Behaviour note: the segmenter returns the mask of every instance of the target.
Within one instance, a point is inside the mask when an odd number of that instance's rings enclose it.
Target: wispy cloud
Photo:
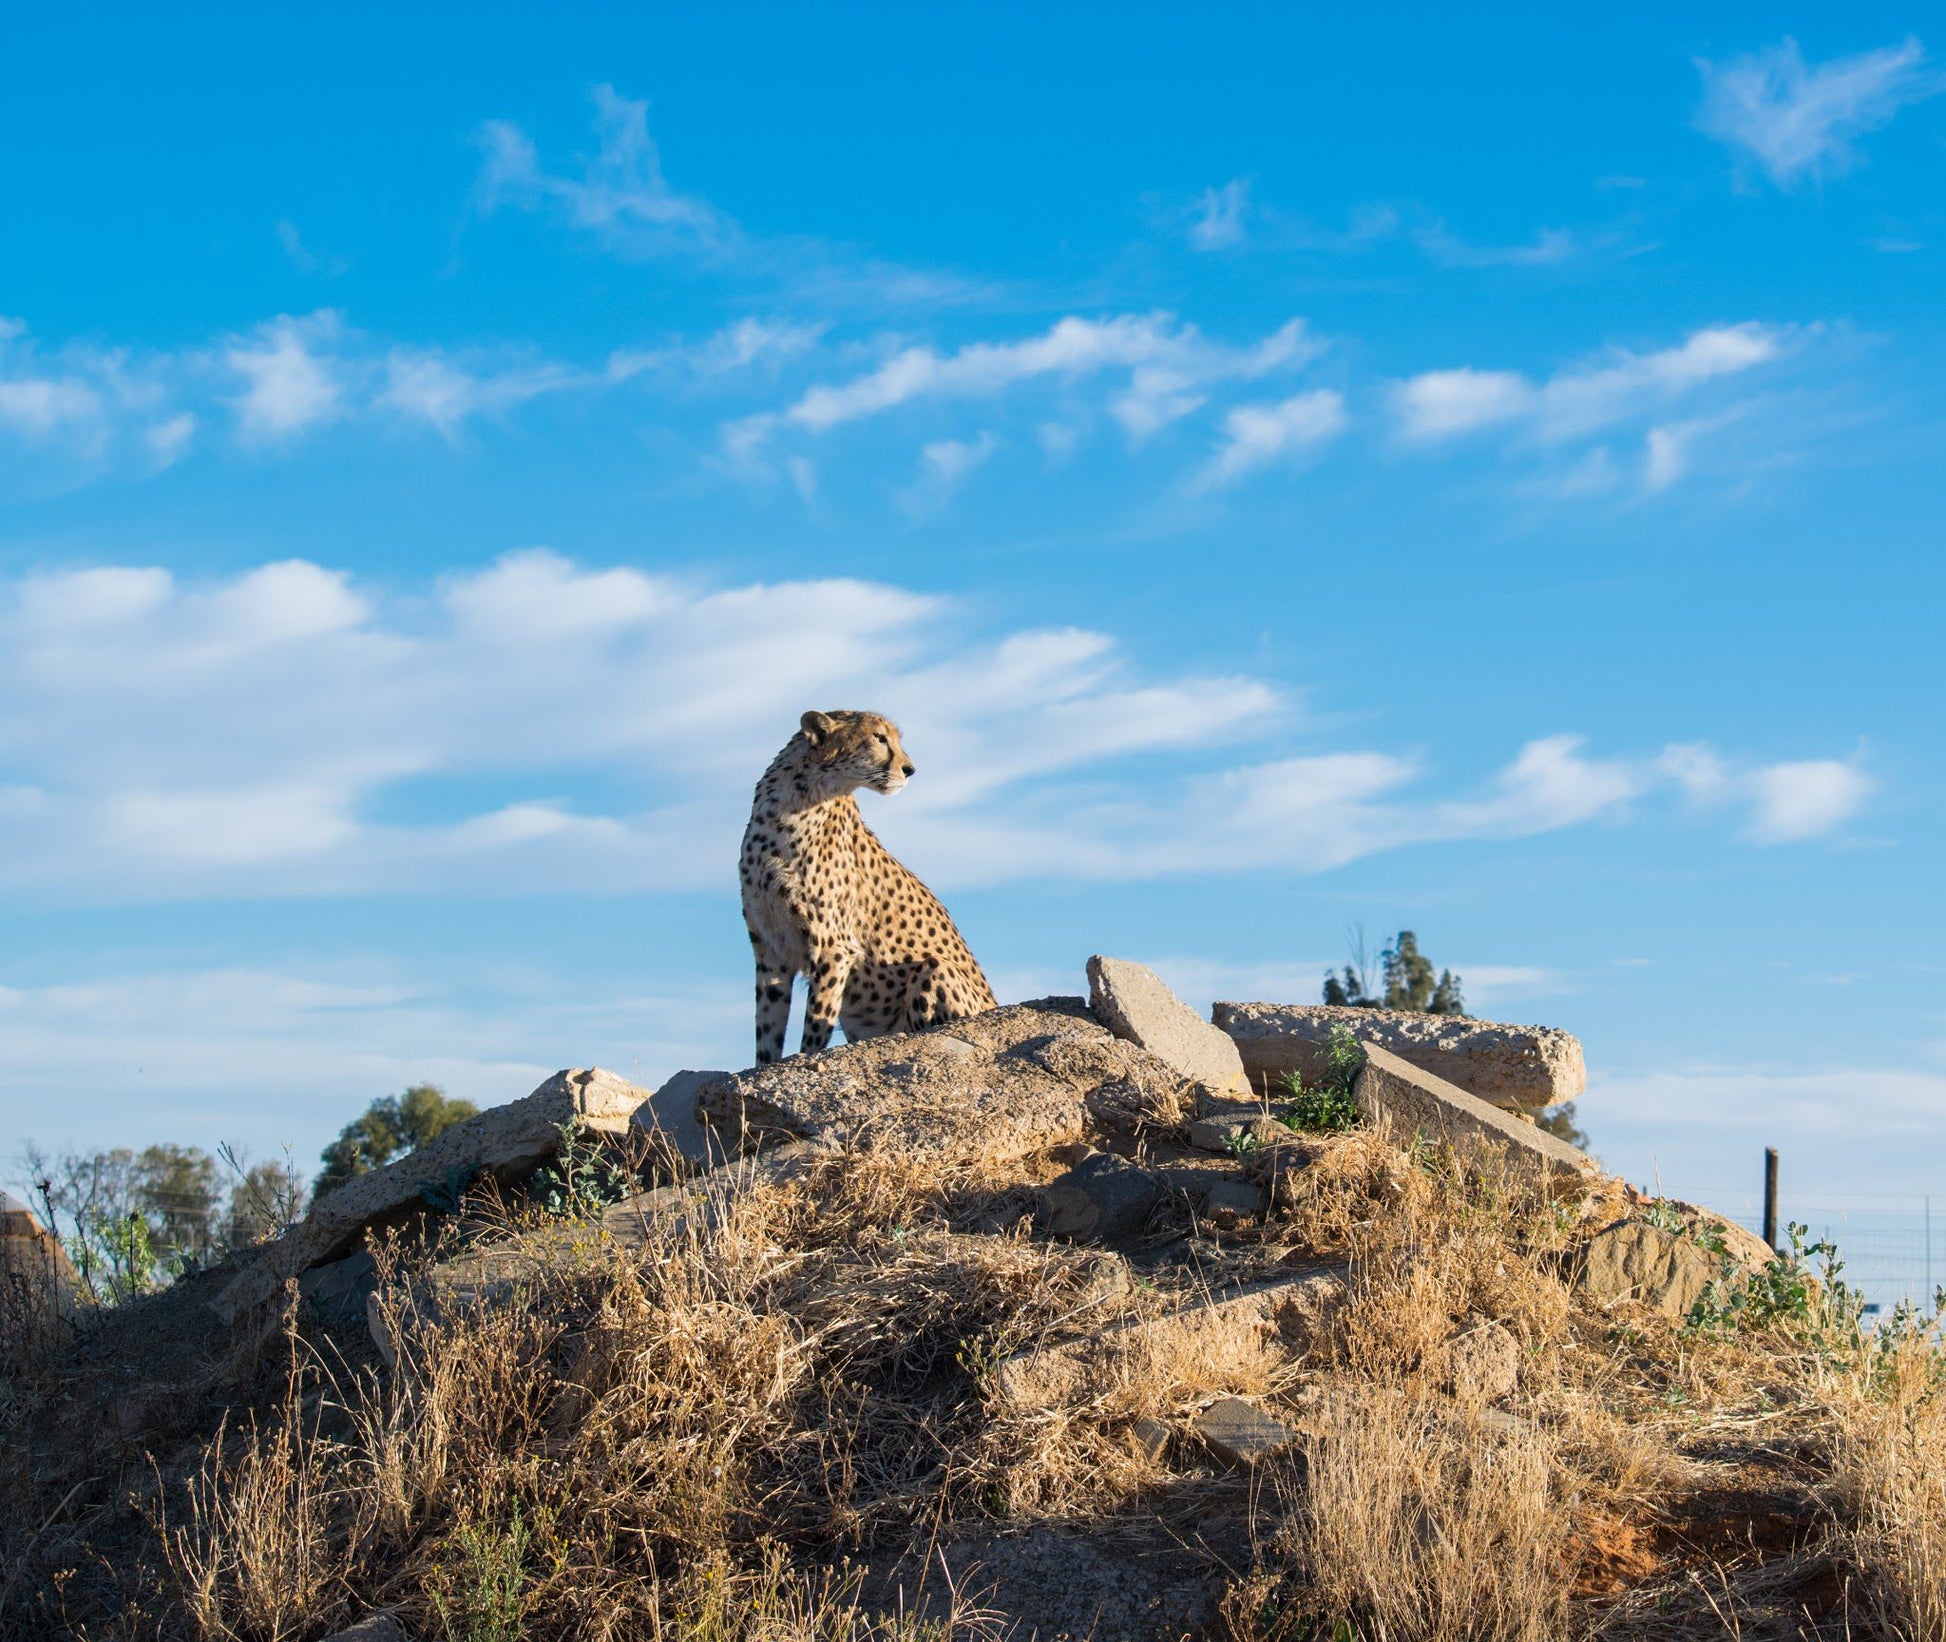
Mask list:
[[[349,271],[350,261],[344,257],[318,253],[307,245],[297,227],[289,220],[280,220],[276,226],[277,237],[291,263],[301,272],[333,278],[339,277]]]
[[[345,369],[335,350],[343,328],[341,316],[330,309],[300,318],[281,316],[226,344],[221,357],[231,374],[243,379],[244,389],[232,400],[243,437],[249,442],[274,444],[347,414]]]
[[[991,432],[983,430],[974,440],[943,439],[926,444],[920,452],[920,475],[902,495],[903,505],[914,518],[923,518],[941,509],[969,474],[987,461],[998,448],[998,441]]]
[[[1724,402],[1722,392],[1702,401],[1705,413],[1672,417],[1671,412],[1695,404],[1705,391],[1782,361],[1807,333],[1752,322],[1697,330],[1676,346],[1644,353],[1618,347],[1540,380],[1512,371],[1464,367],[1423,372],[1395,386],[1390,397],[1395,428],[1407,445],[1436,446],[1467,436],[1498,433],[1543,456],[1618,430],[1632,430],[1643,442],[1635,480],[1647,494],[1666,490],[1690,473],[1697,444],[1747,414],[1748,402]],[[1608,445],[1585,450],[1548,479],[1548,489],[1563,497],[1599,495],[1619,488],[1626,478]]]
[[[533,142],[520,127],[502,119],[485,122],[477,135],[484,158],[476,189],[482,209],[490,212],[503,206],[557,209],[576,228],[612,231],[634,237],[631,242],[651,248],[720,249],[740,238],[739,226],[703,199],[676,191],[664,177],[659,151],[648,130],[648,101],[627,99],[603,83],[592,90],[598,148],[576,177],[545,170]]]
[[[1342,431],[1347,421],[1342,395],[1333,390],[1319,388],[1275,403],[1244,404],[1229,411],[1224,420],[1223,441],[1213,458],[1191,487],[1204,490],[1223,488],[1247,474],[1265,466],[1300,458]]]
[[[1720,63],[1698,60],[1704,96],[1696,117],[1698,127],[1745,159],[1754,160],[1777,186],[1788,188],[1803,179],[1843,173],[1859,158],[1854,139],[1887,123],[1905,106],[1936,94],[1946,82],[1924,67],[1925,55],[1919,40],[1909,37],[1902,44],[1808,65],[1796,41],[1788,37],[1775,46]]]
[[[1240,178],[1231,180],[1220,188],[1206,189],[1198,202],[1197,213],[1189,228],[1190,242],[1195,249],[1205,251],[1225,249],[1241,243],[1245,236],[1245,218],[1249,208],[1249,181]]]
[[[593,385],[594,379],[561,365],[546,363],[506,366],[468,366],[439,349],[394,349],[386,361],[385,382],[375,404],[429,424],[448,439],[456,436],[464,422],[479,416],[497,417],[543,394]]]
[[[1800,842],[1833,834],[1863,811],[1877,784],[1856,760],[1806,760],[1781,762],[1753,768],[1737,768],[1710,747],[1684,744],[1666,749],[1661,766],[1698,804],[1708,808],[1735,807],[1745,814],[1744,834],[1754,842],[1770,845]]]
[[[551,216],[570,231],[589,235],[612,253],[632,259],[678,257],[714,273],[784,287],[797,302],[835,308],[938,308],[984,301],[996,294],[993,286],[943,270],[907,267],[845,243],[812,236],[755,232],[701,195],[676,189],[664,173],[660,150],[648,131],[648,101],[625,97],[608,83],[592,88],[596,151],[573,167],[549,168],[529,132],[511,120],[486,120],[475,134],[482,157],[474,198],[483,216],[511,208]]]
[[[585,570],[548,553],[526,553],[401,594],[379,593],[318,565],[293,561],[194,586],[154,569],[108,568],[29,578],[0,586],[0,689],[20,708],[0,728],[0,881],[10,892],[61,901],[477,889],[647,891],[716,881],[741,825],[750,780],[808,703],[867,702],[901,719],[929,777],[881,814],[887,835],[944,886],[1056,876],[1096,880],[1261,870],[1306,873],[1421,842],[1510,838],[1632,818],[1659,792],[1695,790],[1699,756],[1743,771],[1721,801],[1754,841],[1778,843],[1824,835],[1856,813],[1870,786],[1817,759],[1746,768],[1703,748],[1641,757],[1598,756],[1572,735],[1537,739],[1484,779],[1435,781],[1422,758],[1366,746],[1267,759],[1247,749],[1294,724],[1285,690],[1265,678],[1154,674],[1104,633],[1052,628],[970,639],[956,605],[889,584],[834,580],[712,589],[629,569]],[[484,804],[460,797],[485,779],[497,796]],[[941,458],[963,471],[972,451]]]

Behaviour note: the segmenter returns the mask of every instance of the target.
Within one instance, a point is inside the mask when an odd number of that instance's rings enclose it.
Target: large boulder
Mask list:
[[[228,1283],[212,1304],[226,1323],[276,1297],[287,1280],[354,1251],[370,1229],[398,1224],[451,1199],[457,1191],[487,1175],[504,1182],[516,1181],[557,1154],[563,1126],[575,1120],[594,1133],[618,1137],[627,1135],[634,1112],[649,1098],[649,1093],[599,1068],[560,1071],[527,1097],[482,1112],[455,1125],[403,1159],[344,1184],[315,1203],[305,1219],[268,1245]]]
[[[728,1071],[681,1070],[664,1082],[632,1115],[631,1127],[653,1146],[660,1147],[684,1168],[710,1169],[729,1160],[730,1153],[721,1130],[714,1130],[703,1120],[698,1099],[703,1091],[736,1075]]]
[[[1248,1094],[1250,1087],[1237,1047],[1225,1033],[1198,1017],[1147,967],[1128,961],[1096,955],[1088,960],[1092,1011],[1117,1037],[1141,1046],[1189,1078],[1218,1094]]]
[[[1715,1283],[1722,1282],[1726,1298],[1747,1287],[1750,1276],[1777,1258],[1756,1234],[1689,1204],[1670,1202],[1659,1224],[1638,1216],[1607,1225],[1590,1239],[1577,1266],[1576,1288],[1602,1306],[1632,1299],[1675,1321],[1684,1320]]]
[[[1355,1093],[1362,1114],[1388,1122],[1401,1137],[1421,1136],[1467,1155],[1494,1153],[1516,1174],[1549,1181],[1592,1179],[1599,1171],[1589,1156],[1530,1122],[1526,1122],[1374,1044],[1365,1046],[1366,1063],[1356,1078]]]
[[[1293,1072],[1309,1083],[1323,1079],[1331,1069],[1326,1047],[1334,1029],[1342,1028],[1367,1047],[1378,1046],[1494,1105],[1530,1111],[1577,1098],[1587,1087],[1582,1046],[1572,1034],[1554,1028],[1502,1024],[1461,1017],[1324,1005],[1290,1005],[1218,1001],[1212,1008],[1213,1021],[1235,1044],[1253,1088],[1268,1091]]]
[[[789,1059],[718,1082],[701,1093],[702,1114],[735,1141],[775,1134],[857,1151],[887,1151],[919,1161],[956,1165],[999,1164],[1081,1139],[1088,1115],[1104,1122],[1177,1122],[1193,1092],[1174,1068],[1133,1044],[1120,1041],[1094,1020],[1081,1000],[1056,998],[988,1012],[926,1032],[889,1035]]]

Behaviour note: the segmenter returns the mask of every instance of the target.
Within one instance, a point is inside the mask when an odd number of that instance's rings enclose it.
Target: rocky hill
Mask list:
[[[1329,1639],[1946,1635],[1946,1385],[1936,1330],[1913,1318],[1865,1334],[1844,1287],[1695,1206],[1644,1199],[1530,1120],[1535,1109],[1582,1092],[1581,1047],[1560,1031],[1359,1011],[1223,1003],[1203,1022],[1139,966],[1093,959],[1089,991],[735,1073],[683,1072],[652,1093],[597,1070],[572,1071],[330,1195],[275,1241],[109,1313],[79,1311],[27,1225],[6,1240],[15,1334],[0,1410],[7,1507],[0,1535],[0,1629],[15,1636],[313,1639],[1024,1637]]]

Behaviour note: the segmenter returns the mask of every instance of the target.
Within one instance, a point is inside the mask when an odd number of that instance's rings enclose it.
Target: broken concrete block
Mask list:
[[[0,1338],[20,1343],[33,1353],[52,1345],[81,1313],[87,1303],[80,1280],[58,1238],[44,1228],[30,1206],[11,1194],[0,1190]]]
[[[1182,1074],[1213,1091],[1248,1094],[1250,1088],[1236,1045],[1222,1032],[1192,1012],[1149,968],[1131,962],[1095,955],[1088,960],[1092,1011],[1116,1036],[1147,1049]]]
[[[1446,1345],[1442,1389],[1463,1401],[1498,1402],[1517,1388],[1521,1366],[1520,1346],[1512,1333],[1497,1321],[1487,1321],[1451,1339]]]
[[[1577,1098],[1587,1087],[1582,1046],[1572,1034],[1554,1028],[1502,1024],[1461,1017],[1322,1005],[1216,1002],[1211,1019],[1236,1045],[1253,1089],[1273,1093],[1289,1073],[1299,1073],[1307,1084],[1323,1080],[1331,1069],[1325,1047],[1334,1028],[1346,1029],[1363,1045],[1380,1047],[1496,1106],[1533,1110]]]
[[[1148,1171],[1112,1153],[1096,1153],[1044,1188],[1038,1226],[1047,1234],[1082,1241],[1116,1241],[1141,1234],[1161,1194],[1161,1182]]]
[[[1346,1269],[1340,1266],[1314,1266],[1269,1281],[1215,1295],[1195,1298],[1160,1316],[1129,1318],[1082,1339],[1057,1342],[1012,1356],[1001,1364],[993,1380],[999,1402],[1017,1412],[1035,1412],[1092,1396],[1134,1371],[1158,1373],[1172,1384],[1213,1390],[1271,1372],[1305,1349],[1346,1293]]]
[[[798,1137],[849,1149],[889,1152],[919,1160],[959,1165],[1000,1164],[1082,1139],[1088,1113],[1104,1106],[1173,1109],[1180,1104],[1185,1080],[1167,1064],[1133,1044],[1118,1041],[1089,1015],[1080,1000],[1052,999],[983,1013],[930,1032],[895,1034],[791,1058],[729,1078],[701,1092],[704,1117],[729,1131]]]
[[[376,1264],[370,1252],[361,1249],[339,1260],[309,1269],[299,1277],[300,1295],[318,1318],[330,1327],[354,1323],[365,1314],[368,1295],[376,1285]]]
[[[1238,1155],[1264,1145],[1290,1137],[1291,1131],[1274,1119],[1259,1111],[1221,1113],[1196,1120],[1190,1127],[1189,1140],[1192,1146],[1205,1151]]]
[[[1513,1171],[1542,1179],[1561,1180],[1595,1176],[1598,1167],[1585,1154],[1533,1124],[1522,1123],[1497,1108],[1375,1044],[1367,1044],[1366,1063],[1358,1076],[1355,1092],[1361,1111],[1369,1117],[1385,1117],[1404,1140],[1419,1134],[1432,1142],[1448,1144],[1461,1153],[1498,1150]]]
[[[576,1119],[596,1134],[626,1135],[631,1117],[649,1093],[599,1068],[558,1072],[527,1097],[483,1111],[450,1127],[422,1148],[380,1170],[357,1177],[315,1202],[304,1220],[268,1245],[231,1280],[211,1304],[226,1323],[276,1297],[287,1279],[352,1252],[371,1229],[402,1223],[485,1175],[511,1183],[557,1154],[561,1126]]]
[[[1634,1218],[1609,1225],[1590,1239],[1577,1268],[1576,1287],[1600,1305],[1631,1298],[1678,1322],[1685,1318],[1714,1282],[1723,1281],[1727,1295],[1746,1287],[1751,1273],[1770,1264],[1777,1257],[1759,1237],[1692,1206],[1670,1203],[1683,1220],[1680,1231]]]
[[[730,1071],[682,1070],[665,1081],[632,1115],[631,1125],[637,1131],[664,1144],[685,1166],[706,1170],[728,1161],[734,1152],[734,1139],[704,1122],[698,1105],[701,1092],[734,1076]]]
[[[1251,1467],[1297,1441],[1298,1433],[1254,1403],[1238,1397],[1224,1397],[1211,1404],[1193,1422],[1192,1429],[1218,1459],[1232,1466]]]
[[[375,1613],[325,1639],[324,1642],[410,1642],[409,1636],[401,1623],[390,1613]]]
[[[1213,1216],[1253,1217],[1262,1213],[1267,1205],[1266,1193],[1259,1187],[1248,1181],[1238,1179],[1221,1182],[1209,1191],[1204,1201],[1204,1213]]]
[[[1166,1423],[1143,1415],[1133,1422],[1129,1432],[1131,1444],[1138,1456],[1153,1463],[1161,1463],[1166,1457],[1173,1439],[1173,1431]]]

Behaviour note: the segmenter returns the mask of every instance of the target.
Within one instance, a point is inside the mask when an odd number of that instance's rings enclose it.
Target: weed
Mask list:
[[[462,1523],[453,1534],[455,1596],[449,1601],[445,1595],[434,1593],[434,1604],[449,1642],[520,1642],[525,1612],[526,1560],[533,1537],[516,1503],[506,1524]]]
[[[578,1113],[557,1125],[560,1141],[555,1162],[537,1172],[532,1191],[549,1213],[563,1218],[580,1219],[597,1217],[605,1208],[630,1194],[631,1182],[626,1172],[615,1166]]]
[[[1231,1131],[1226,1142],[1226,1149],[1231,1157],[1241,1159],[1250,1157],[1261,1149],[1262,1143],[1257,1135],[1247,1129],[1239,1128]]]

